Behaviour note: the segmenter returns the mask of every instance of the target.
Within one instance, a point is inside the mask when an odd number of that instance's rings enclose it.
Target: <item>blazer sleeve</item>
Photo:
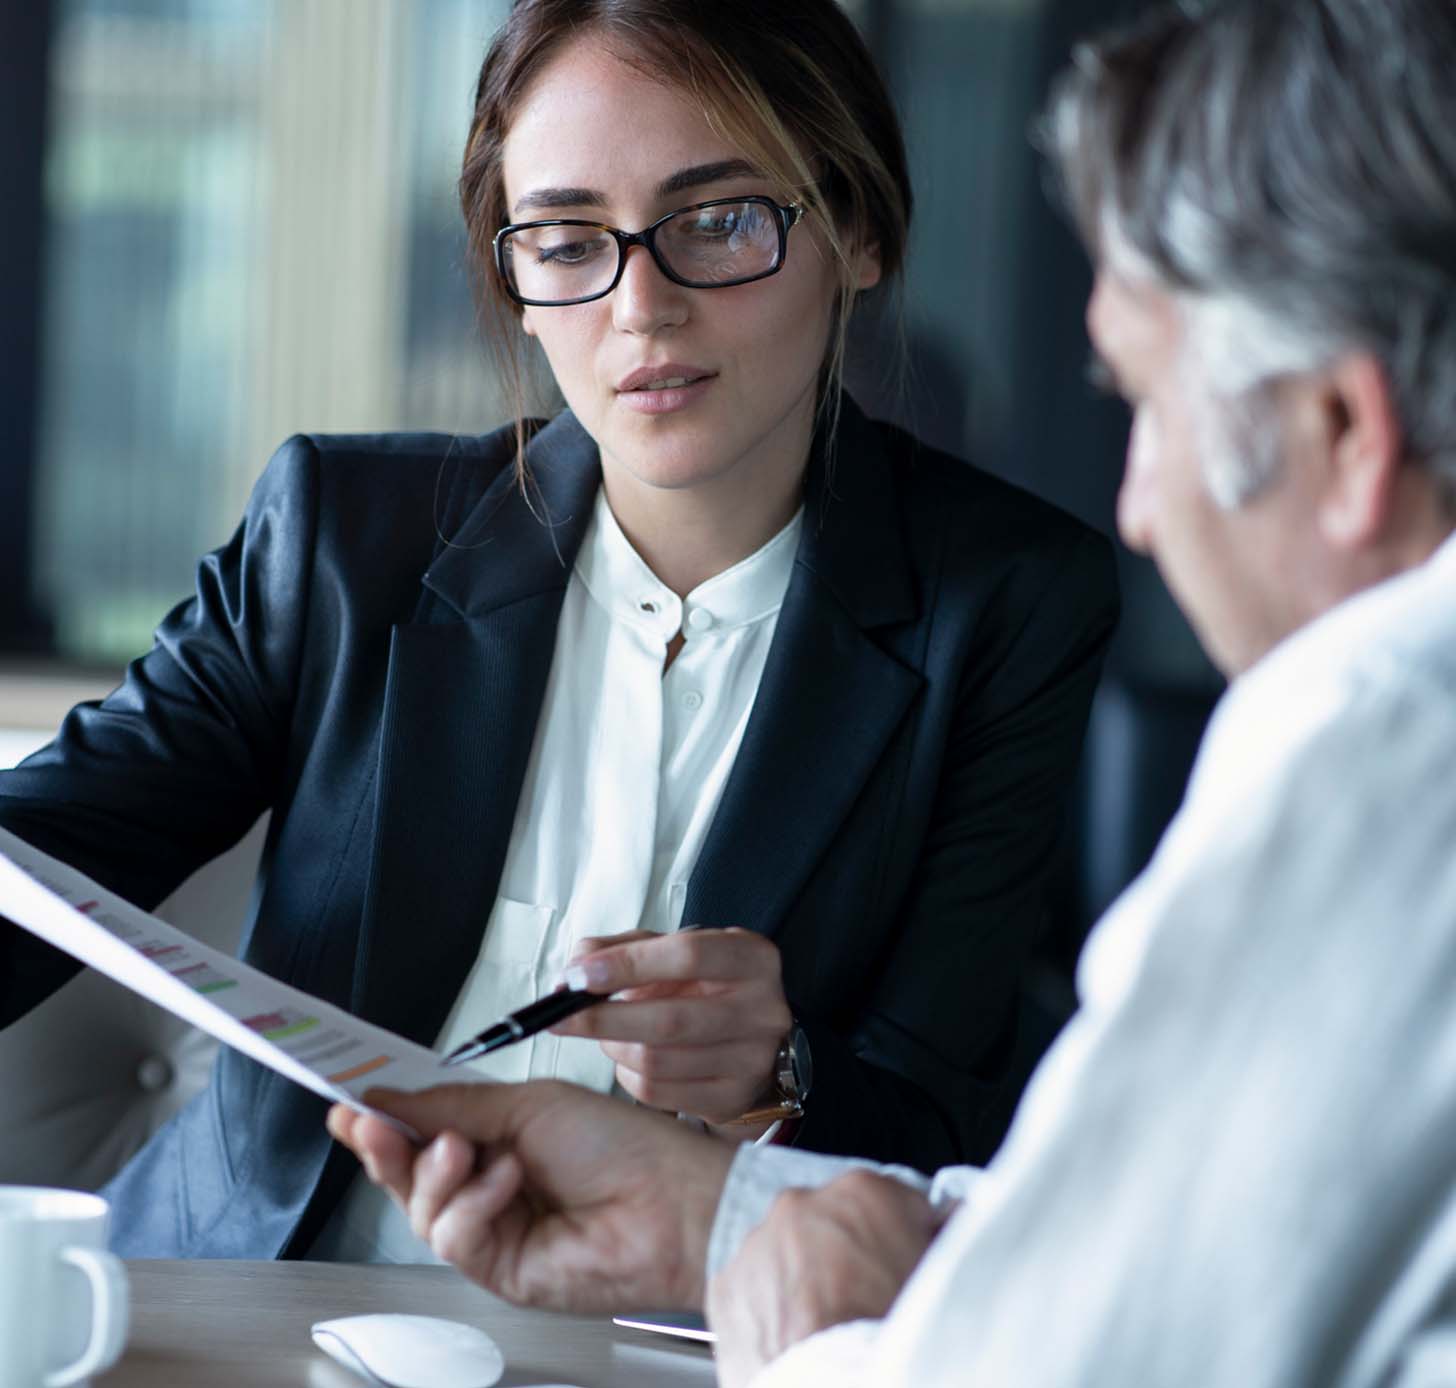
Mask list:
[[[0,825],[150,910],[196,868],[238,840],[271,803],[283,771],[309,597],[318,494],[316,454],[311,444],[298,437],[282,445],[259,482],[232,541],[199,562],[194,595],[166,616],[149,651],[130,665],[122,684],[102,702],[80,705],[68,715],[54,741],[12,771],[0,773]],[[0,1027],[36,1005],[80,970],[78,962],[0,918]]]
[[[805,1021],[814,1060],[814,1088],[795,1141],[814,1150],[906,1163],[928,1172],[954,1163],[986,1161],[998,1145],[1016,1095],[1006,1093],[1022,978],[1044,923],[1047,895],[1097,679],[1119,612],[1111,545],[1091,531],[1080,531],[1058,563],[1042,562],[1043,584],[1005,617],[1005,638],[963,669],[933,809],[882,959],[873,962],[876,980],[868,1006],[850,1031]]]

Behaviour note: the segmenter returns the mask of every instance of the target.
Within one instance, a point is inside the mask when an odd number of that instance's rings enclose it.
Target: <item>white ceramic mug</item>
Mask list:
[[[105,1247],[109,1206],[101,1197],[73,1190],[0,1185],[0,1383],[7,1388],[76,1388],[117,1362],[124,1346],[130,1314],[125,1268]]]

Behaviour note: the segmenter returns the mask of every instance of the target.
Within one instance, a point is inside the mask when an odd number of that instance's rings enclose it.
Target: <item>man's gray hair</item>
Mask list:
[[[1193,307],[1193,339],[1220,395],[1251,395],[1278,374],[1308,369],[1355,349],[1372,352],[1389,375],[1409,461],[1429,469],[1456,498],[1456,0],[1213,0],[1163,6],[1128,30],[1082,47],[1055,89],[1043,132],[1066,198],[1090,249],[1102,256],[1113,242]],[[1255,492],[1276,464],[1277,450],[1264,448],[1237,484],[1220,488],[1233,501]]]

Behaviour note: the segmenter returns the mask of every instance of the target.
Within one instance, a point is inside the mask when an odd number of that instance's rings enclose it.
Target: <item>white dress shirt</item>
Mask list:
[[[680,598],[661,583],[631,546],[600,491],[563,600],[550,673],[495,903],[478,957],[436,1042],[447,1051],[553,987],[579,939],[640,929],[667,933],[680,927],[686,888],[736,756],[752,709],[796,555],[802,512],[760,550]],[[382,1193],[360,1175],[309,1254],[337,1261],[425,1261],[432,1256]],[[603,1091],[613,1088],[614,1066],[595,1041],[541,1034],[461,1068],[495,1080],[560,1077]],[[680,630],[686,643],[664,674],[667,647]]]
[[[984,1173],[942,1173],[936,1185],[968,1194],[883,1322],[853,1322],[802,1341],[758,1375],[754,1388],[823,1383],[899,1388],[1070,1388],[1075,1385],[1151,1388],[1368,1388],[1456,1383],[1456,1336],[1450,1327],[1456,1264],[1456,539],[1423,566],[1355,597],[1294,635],[1230,687],[1207,731],[1185,801],[1150,865],[1094,931],[1078,974],[1082,1008],[1038,1069],[1003,1148]],[[746,1148],[737,1155],[712,1236],[710,1271],[722,1265],[782,1187],[821,1184],[844,1167],[794,1151]]]

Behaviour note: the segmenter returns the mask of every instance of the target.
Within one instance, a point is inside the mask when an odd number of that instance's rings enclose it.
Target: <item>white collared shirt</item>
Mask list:
[[[1456,537],[1424,565],[1347,601],[1291,637],[1230,687],[1206,734],[1186,799],[1148,868],[1096,928],[1078,971],[1082,1007],[1038,1069],[1004,1145],[985,1172],[942,1171],[930,1195],[970,1197],[934,1243],[883,1322],[852,1322],[801,1341],[754,1379],[755,1388],[822,1382],[888,1388],[1069,1388],[1073,1385],[1382,1388],[1456,1383],[1456,1005]],[[710,1271],[724,1265],[782,1188],[824,1184],[846,1164],[786,1149],[740,1149],[712,1230]]]
[[[600,490],[563,601],[549,678],[495,903],[478,956],[437,1039],[437,1049],[449,1050],[553,987],[579,939],[638,930],[669,932],[680,928],[687,885],[738,751],[753,706],[797,551],[803,511],[757,552],[678,599],[633,550]],[[309,1253],[336,1261],[426,1261],[432,1257],[385,1196],[360,1176]],[[542,1034],[472,1063],[474,1074],[502,1081],[557,1076],[606,1092],[613,1087],[614,1067],[595,1041]],[[686,643],[664,674],[667,647],[680,630]]]

